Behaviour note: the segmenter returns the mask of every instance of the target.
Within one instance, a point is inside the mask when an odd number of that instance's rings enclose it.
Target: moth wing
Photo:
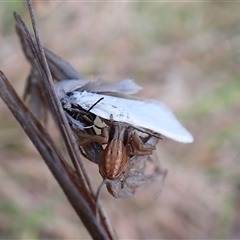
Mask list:
[[[85,91],[95,93],[102,93],[108,95],[113,95],[117,94],[121,95],[129,95],[134,94],[141,90],[142,88],[132,80],[130,79],[126,79],[116,82],[111,82],[96,80],[73,79],[72,79],[70,80],[63,80],[56,83],[55,84],[55,89],[59,97],[63,96],[66,93],[76,91],[81,91],[79,92]]]
[[[75,91],[85,85],[90,80],[78,79],[67,79],[69,80],[64,80],[54,83],[54,85],[55,91],[59,98],[63,97],[66,93]]]
[[[193,142],[193,138],[191,134],[183,127],[172,112],[166,105],[161,102],[153,100],[147,101],[129,99],[119,98],[111,96],[103,95],[99,94],[95,94],[84,91],[85,92],[74,92],[70,97],[70,101],[75,104],[79,105],[87,111],[93,105],[101,98],[104,98],[94,106],[91,110],[91,112],[100,117],[106,119],[110,119],[110,115],[112,115],[114,121],[118,121],[127,123],[133,126],[138,128],[142,128],[153,133],[158,133],[179,142],[188,143]]]
[[[138,92],[138,91],[142,89],[142,87],[141,87],[135,83],[132,79],[126,79],[116,82],[110,82],[104,81],[92,80],[88,81],[85,85],[78,89],[78,91],[84,91],[98,93],[116,93],[128,95],[134,94]]]

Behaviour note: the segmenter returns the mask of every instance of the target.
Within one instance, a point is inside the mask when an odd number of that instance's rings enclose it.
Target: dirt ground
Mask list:
[[[115,228],[120,239],[240,239],[240,148],[239,144],[240,138],[240,18],[239,11],[240,3],[211,1],[207,2],[135,2],[121,1],[117,2],[51,1],[40,2],[36,1],[34,5],[40,33],[45,46],[71,63],[85,78],[96,78],[114,81],[126,78],[134,79],[143,89],[138,96],[145,98],[151,98],[163,101],[172,109],[182,123],[192,134],[195,140],[193,144],[184,144],[165,139],[158,145],[157,156],[163,168],[168,169],[168,175],[164,183],[160,180],[138,191],[133,199],[114,199],[105,189],[102,194],[102,202]],[[0,101],[0,239],[89,239],[89,236],[39,155],[4,103]],[[0,67],[21,96],[29,66],[23,55],[15,30],[12,12],[17,10],[30,27],[30,23],[26,5],[22,1],[16,2],[0,2]],[[88,162],[87,166],[96,190],[101,181],[97,166]]]

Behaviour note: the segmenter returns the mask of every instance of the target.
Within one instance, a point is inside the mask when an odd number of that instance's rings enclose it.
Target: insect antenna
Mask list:
[[[101,98],[92,105],[87,111],[88,112],[90,112],[92,108],[96,106],[98,103],[104,99],[104,97]]]

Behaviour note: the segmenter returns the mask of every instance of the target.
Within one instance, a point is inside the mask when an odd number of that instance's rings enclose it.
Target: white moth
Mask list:
[[[55,88],[58,95],[65,109],[71,110],[71,106],[78,106],[87,111],[91,108],[91,109],[90,112],[103,119],[109,120],[111,115],[112,115],[114,121],[124,122],[140,130],[153,134],[159,134],[179,142],[188,143],[193,142],[193,137],[181,124],[169,108],[162,102],[155,100],[145,100],[131,99],[126,95],[137,93],[141,88],[133,80],[127,79],[128,80],[123,80],[116,83],[108,83],[99,81],[83,80],[71,80],[61,81],[60,83],[56,83]],[[97,102],[98,102],[92,109],[91,107]],[[79,128],[84,127],[84,124]]]

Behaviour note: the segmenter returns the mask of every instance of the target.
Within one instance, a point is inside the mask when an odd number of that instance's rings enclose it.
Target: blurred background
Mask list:
[[[34,5],[39,29],[44,45],[51,50],[71,63],[85,77],[115,81],[126,78],[133,78],[143,89],[138,96],[145,98],[153,98],[165,102],[175,113],[184,126],[193,134],[195,141],[191,144],[182,144],[165,138],[158,146],[157,155],[163,168],[168,170],[168,175],[164,183],[161,179],[138,191],[133,199],[114,199],[105,189],[102,194],[102,201],[120,239],[240,239],[240,145],[240,18],[239,11],[240,3],[211,1],[205,2],[158,3],[136,2],[86,2],[36,1]],[[39,155],[1,99],[0,102],[0,239],[87,239],[89,236],[67,201],[65,197]],[[23,91],[26,77],[30,67],[24,57],[16,34],[12,12],[16,10],[31,28],[26,4],[21,1],[0,2],[0,67],[21,96]],[[96,165],[88,162],[88,170],[93,179],[95,189],[99,186],[101,179]]]

